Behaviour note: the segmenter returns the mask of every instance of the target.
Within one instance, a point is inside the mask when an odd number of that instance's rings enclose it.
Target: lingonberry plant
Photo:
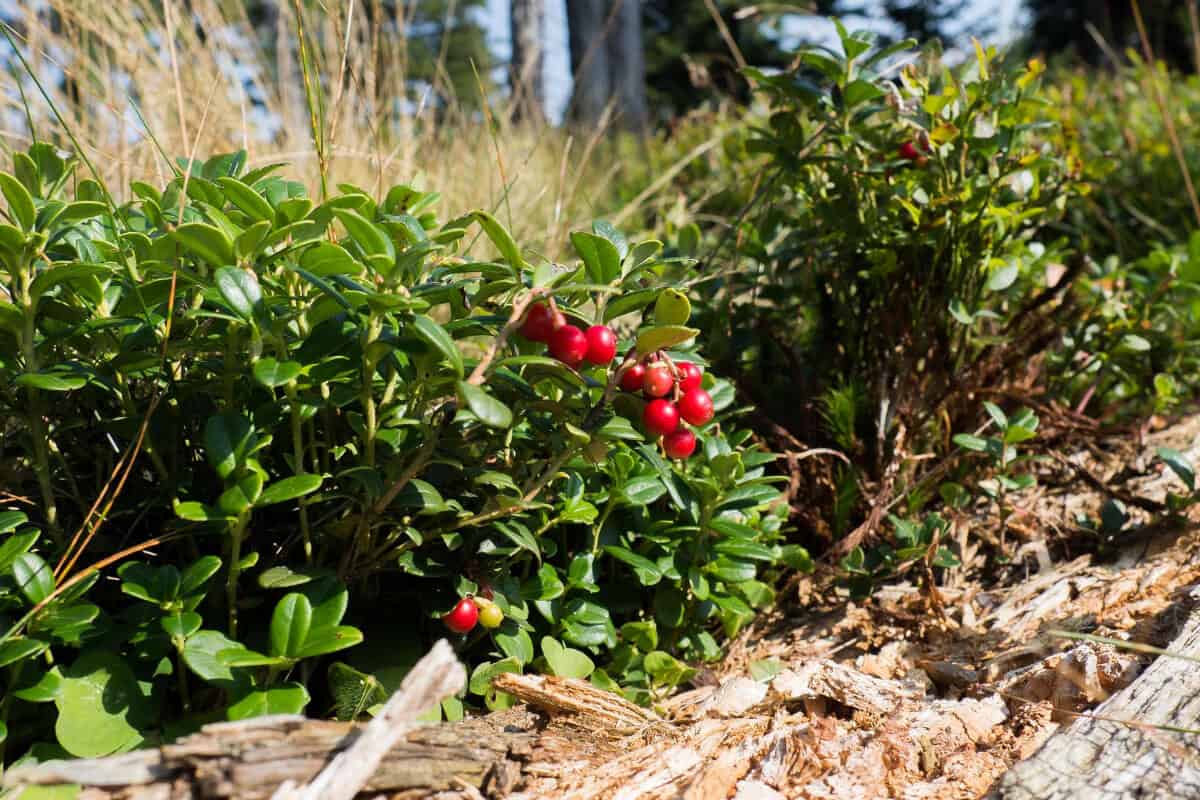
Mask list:
[[[846,555],[859,546],[896,548],[896,535],[886,529],[887,512],[941,462],[913,454],[945,453],[953,431],[974,429],[979,421],[978,387],[1003,385],[1058,346],[1057,332],[1078,313],[1073,290],[1084,267],[1058,226],[1068,203],[1081,193],[1076,162],[1045,119],[1040,62],[1010,63],[982,45],[968,62],[951,66],[905,42],[879,48],[871,35],[836,25],[840,48],[805,48],[785,71],[746,70],[764,102],[712,157],[693,171],[706,184],[687,193],[705,205],[665,215],[672,252],[704,255],[705,280],[692,283],[690,323],[704,330],[704,348],[718,372],[733,377],[742,396],[757,404],[763,434],[788,447],[837,449],[790,465],[803,534]],[[701,397],[684,396],[676,405],[685,423],[696,424],[708,415]],[[1074,378],[1086,392],[1096,375]],[[722,220],[704,229],[688,220]],[[1089,335],[1106,329],[1089,321]]]
[[[496,672],[532,669],[592,679],[644,701],[690,674],[685,662],[716,658],[720,633],[733,634],[770,600],[773,570],[807,565],[803,549],[782,542],[780,494],[764,467],[773,459],[738,428],[731,384],[705,371],[680,284],[694,274],[690,261],[662,257],[658,242],[631,243],[605,222],[570,237],[578,258],[565,265],[530,261],[499,220],[483,210],[440,223],[432,211],[438,195],[400,184],[378,198],[354,185],[315,199],[273,165],[247,170],[242,152],[179,166],[165,188],[133,183],[131,200],[121,205],[53,148],[37,143],[0,181],[6,204],[0,230],[0,424],[5,432],[4,494],[0,499],[0,740],[7,730],[9,753],[98,755],[168,738],[213,718],[332,708],[345,717],[373,707],[432,639],[450,635],[473,668],[471,702],[503,705],[488,683]],[[642,393],[649,370],[665,377],[659,393]]]

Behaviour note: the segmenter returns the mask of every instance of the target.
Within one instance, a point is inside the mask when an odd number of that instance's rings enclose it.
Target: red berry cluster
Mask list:
[[[697,442],[694,432],[681,426],[681,420],[697,427],[705,425],[714,417],[713,398],[701,387],[702,371],[698,366],[687,362],[672,362],[666,359],[635,363],[621,377],[621,387],[630,392],[641,391],[648,400],[643,413],[643,425],[650,434],[663,437],[663,448],[670,458],[684,459],[690,457],[695,450]]]
[[[617,340],[611,329],[603,325],[594,325],[584,331],[574,325],[568,324],[564,315],[549,305],[537,303],[528,310],[520,333],[527,339],[547,344],[551,355],[571,367],[578,367],[584,362],[600,366],[610,364],[616,355]]]

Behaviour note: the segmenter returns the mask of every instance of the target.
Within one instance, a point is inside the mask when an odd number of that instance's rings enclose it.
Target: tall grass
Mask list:
[[[292,162],[316,190],[322,175],[305,90],[316,93],[329,186],[348,181],[372,191],[399,182],[414,182],[442,193],[444,214],[479,208],[494,209],[518,237],[554,257],[567,229],[614,210],[607,188],[611,175],[597,166],[603,129],[577,135],[545,124],[515,121],[506,95],[479,78],[466,98],[454,90],[443,46],[426,79],[415,80],[410,65],[411,3],[400,3],[389,17],[377,0],[326,0],[320,4],[279,1],[273,33],[254,28],[241,0],[53,0],[22,5],[13,37],[49,89],[54,102],[111,187],[143,179],[159,184],[172,167],[163,159],[247,149],[251,163]],[[4,149],[23,149],[31,137],[58,142],[67,141],[48,106],[18,68],[0,75]],[[302,29],[311,68],[307,87],[299,47]]]

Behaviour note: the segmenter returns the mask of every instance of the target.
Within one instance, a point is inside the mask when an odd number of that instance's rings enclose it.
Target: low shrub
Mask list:
[[[308,710],[350,718],[373,708],[433,638],[452,635],[473,671],[469,703],[504,704],[486,682],[495,672],[533,669],[591,679],[645,702],[689,676],[686,664],[719,656],[719,635],[734,633],[773,598],[772,575],[781,568],[807,566],[804,549],[783,543],[784,506],[766,466],[772,459],[739,424],[732,386],[703,367],[685,300],[652,306],[664,291],[694,278],[692,262],[660,256],[658,242],[631,243],[605,222],[571,236],[578,259],[567,265],[531,260],[495,217],[481,210],[441,224],[432,211],[438,195],[400,184],[378,199],[351,184],[316,199],[272,165],[247,171],[243,152],[180,165],[164,189],[133,183],[134,201],[115,207],[107,190],[44,142],[14,157],[14,174],[0,174],[6,221],[0,225],[0,415],[6,475],[0,515],[0,732],[35,759],[62,752],[91,757],[173,737],[213,718]],[[681,407],[685,420],[664,447],[642,422],[647,399],[620,387],[626,373],[652,364],[668,376],[660,406]],[[495,259],[476,256],[487,242]],[[443,713],[463,713],[457,699]]]

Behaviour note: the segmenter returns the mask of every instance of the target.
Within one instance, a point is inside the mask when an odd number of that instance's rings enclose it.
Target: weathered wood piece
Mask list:
[[[671,729],[653,714],[613,693],[602,690],[585,681],[547,676],[501,673],[492,680],[493,687],[512,695],[517,699],[555,714],[576,715],[582,723],[616,734],[631,734],[653,729],[663,733]]]
[[[456,657],[449,643],[443,638],[412,669],[378,715],[367,724],[351,744],[335,756],[319,775],[302,788],[297,788],[292,781],[285,782],[273,795],[273,800],[351,800],[374,774],[387,754],[403,737],[421,715],[464,688],[467,680],[466,670]]]
[[[1051,738],[1031,758],[1015,765],[1001,780],[991,796],[995,800],[1063,800],[1085,798],[1100,800],[1200,797],[1200,735],[1151,727],[1157,725],[1180,729],[1200,729],[1200,669],[1194,661],[1161,655],[1131,684]],[[1200,657],[1200,609],[1194,609],[1168,650],[1192,658]],[[1200,590],[1192,589],[1193,607],[1200,598]]]
[[[435,649],[426,669],[414,670],[394,698],[396,714],[388,724],[385,740],[369,738],[371,725],[311,720],[291,714],[208,725],[199,732],[173,744],[100,759],[51,762],[9,770],[2,781],[5,788],[45,785],[79,784],[88,800],[186,800],[233,798],[240,800],[268,800],[282,784],[301,785],[318,778],[337,763],[339,753],[354,763],[365,746],[370,748],[353,774],[330,772],[334,782],[327,792],[319,782],[315,798],[352,797],[356,792],[436,792],[469,786],[480,787],[511,750],[528,750],[539,720],[521,708],[448,725],[412,726],[413,707],[428,708],[466,677],[448,647]]]

